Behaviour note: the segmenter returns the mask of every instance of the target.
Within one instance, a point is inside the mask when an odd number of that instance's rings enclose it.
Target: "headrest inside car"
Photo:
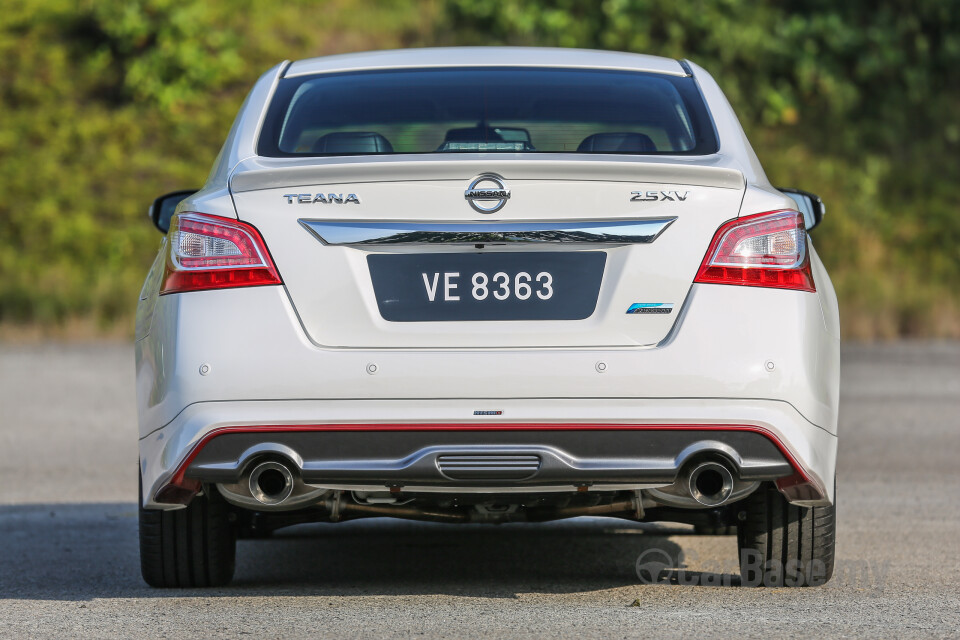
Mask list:
[[[584,139],[578,147],[577,151],[581,152],[610,153],[644,153],[657,151],[656,147],[650,137],[644,134],[628,132],[616,132],[612,133],[600,133],[591,135]]]
[[[447,131],[444,142],[497,142],[505,140],[502,136],[495,128],[489,127],[471,127],[469,128],[452,129]]]
[[[390,142],[381,134],[374,132],[333,132],[320,137],[312,146],[311,152],[327,154],[359,154],[392,153],[393,148]]]

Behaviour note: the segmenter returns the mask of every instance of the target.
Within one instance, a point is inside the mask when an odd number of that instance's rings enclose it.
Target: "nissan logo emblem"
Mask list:
[[[463,195],[473,209],[482,214],[491,214],[501,209],[510,197],[510,191],[505,185],[501,177],[494,174],[484,174],[474,178]]]

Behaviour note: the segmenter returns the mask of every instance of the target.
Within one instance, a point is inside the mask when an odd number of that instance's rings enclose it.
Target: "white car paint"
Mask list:
[[[718,226],[734,217],[793,207],[792,201],[770,185],[731,108],[708,72],[691,64],[717,130],[720,151],[708,156],[625,157],[608,155],[464,154],[440,159],[432,154],[367,158],[261,158],[255,146],[268,103],[280,77],[348,70],[438,66],[501,65],[628,69],[683,75],[685,70],[674,60],[630,54],[565,50],[467,48],[354,54],[278,65],[262,76],[248,96],[203,189],[183,202],[179,209],[252,222],[263,235],[285,284],[279,286],[156,295],[164,260],[159,258],[148,277],[138,311],[137,383],[143,503],[150,508],[176,508],[154,498],[205,435],[227,425],[347,423],[554,423],[755,425],[773,434],[823,490],[823,497],[798,504],[828,504],[833,501],[839,377],[839,324],[836,297],[825,270],[808,242],[817,292],[690,283]],[[586,320],[555,323],[533,322],[389,323],[380,318],[361,249],[323,246],[296,222],[302,217],[402,221],[468,221],[479,217],[463,200],[463,190],[473,177],[492,170],[505,178],[514,194],[499,219],[510,221],[620,219],[666,215],[678,217],[666,235],[649,245],[604,248],[609,256],[596,313]],[[329,209],[288,203],[285,193],[357,193],[361,204]],[[628,200],[633,191],[689,191],[686,201],[639,203]],[[673,302],[673,314],[636,317],[624,313],[632,302]],[[473,410],[491,407],[503,415],[474,417]],[[394,251],[426,251],[408,246]]]

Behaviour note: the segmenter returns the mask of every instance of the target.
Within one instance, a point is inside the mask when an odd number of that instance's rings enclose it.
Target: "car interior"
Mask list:
[[[470,128],[458,128],[448,130],[436,152],[491,151],[513,151],[524,152],[537,151],[531,142],[529,131],[521,128],[494,127],[478,125]],[[329,155],[357,155],[394,153],[394,147],[384,135],[371,131],[346,131],[323,134],[310,147],[310,153]],[[587,135],[575,150],[579,153],[650,153],[658,150],[652,139],[647,135],[635,132],[605,132]]]
[[[715,151],[711,128],[695,86],[684,79],[614,71],[499,69],[439,69],[431,70],[403,70],[286,79],[282,82],[261,137],[262,155],[277,157],[319,155],[407,154],[473,152],[615,154],[697,154]]]

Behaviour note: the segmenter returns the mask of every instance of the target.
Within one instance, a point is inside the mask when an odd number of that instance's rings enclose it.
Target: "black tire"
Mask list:
[[[234,575],[236,548],[236,530],[229,518],[229,508],[217,491],[213,490],[194,498],[186,508],[169,511],[144,509],[141,502],[139,510],[139,535],[142,578],[151,586],[163,588],[212,587],[228,584]]]
[[[746,586],[788,587],[799,586],[821,586],[831,579],[834,567],[836,518],[834,506],[803,508],[791,504],[771,485],[764,485],[740,504],[743,519],[738,527],[738,543],[742,584]]]

